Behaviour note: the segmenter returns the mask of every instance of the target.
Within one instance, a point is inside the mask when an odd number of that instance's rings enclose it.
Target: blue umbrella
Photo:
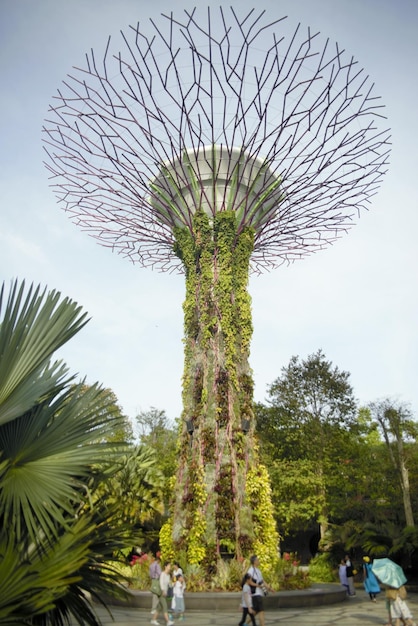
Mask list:
[[[373,560],[372,570],[375,575],[382,583],[394,588],[399,588],[407,582],[407,579],[401,567],[391,560],[387,558],[381,558]]]

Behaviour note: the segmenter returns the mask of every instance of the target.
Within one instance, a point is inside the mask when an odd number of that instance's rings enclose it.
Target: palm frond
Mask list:
[[[113,463],[118,456],[118,444],[105,442],[105,433],[111,430],[121,421],[119,416],[106,413],[102,390],[99,386],[86,387],[81,383],[62,394],[53,402],[41,403],[21,417],[0,427],[0,447],[3,451],[3,469],[0,493],[0,506],[5,524],[14,528],[19,541],[26,531],[29,535],[30,541],[37,542],[41,530],[44,535],[55,535],[58,527],[65,526],[67,515],[73,516],[80,502],[86,495],[86,477],[93,478],[93,464],[98,466]]]
[[[40,287],[30,287],[25,296],[25,281],[19,287],[15,280],[6,303],[4,282],[0,291],[0,425],[23,414],[55,387],[62,387],[67,370],[59,361],[50,367],[48,361],[53,353],[65,343],[87,323],[87,313],[81,314],[81,307],[67,298],[61,299],[61,293],[54,291],[40,293]]]

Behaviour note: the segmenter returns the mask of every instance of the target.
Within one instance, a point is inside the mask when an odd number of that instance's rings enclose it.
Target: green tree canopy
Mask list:
[[[103,403],[103,408],[97,407],[97,411],[102,411],[104,415],[108,414],[113,415],[118,417],[117,428],[114,422],[114,431],[106,433],[106,439],[109,443],[113,442],[124,443],[133,443],[134,441],[133,425],[129,417],[124,414],[115,393],[110,388],[105,388],[102,395]],[[89,385],[85,385],[86,390]]]
[[[166,511],[168,508],[168,504],[173,494],[172,478],[175,474],[177,465],[177,447],[178,423],[173,423],[167,416],[164,410],[160,410],[152,406],[148,411],[141,411],[135,418],[141,446],[145,446],[154,451],[157,465],[163,477],[163,491]]]
[[[268,389],[269,402],[267,407],[257,407],[257,430],[271,460],[289,463],[293,470],[302,459],[305,465],[304,474],[305,489],[310,487],[317,497],[310,500],[312,518],[321,519],[324,533],[330,515],[336,512],[330,493],[335,492],[345,494],[350,483],[348,476],[353,460],[357,454],[354,435],[358,436],[360,432],[354,393],[349,381],[349,374],[332,365],[325,357],[322,351],[318,351],[302,361],[296,356],[292,357],[288,366],[284,367],[281,374]],[[298,525],[309,516],[303,496],[298,499],[297,490],[292,489],[286,502],[283,488],[273,485],[276,501],[281,500],[279,511],[287,501],[287,511],[295,510],[294,522]],[[287,524],[293,524],[288,512]],[[294,506],[297,500],[299,512]],[[278,475],[276,482],[281,480]]]
[[[327,361],[322,351],[317,352],[301,362],[297,356],[292,357],[288,366],[282,368],[282,374],[268,388],[269,402],[275,416],[269,427],[274,430],[269,434],[275,434],[275,442],[279,447],[284,458],[292,459],[305,458],[315,460],[322,458],[330,448],[328,444],[334,440],[336,431],[344,432],[357,427],[356,410],[357,406],[353,390],[349,381],[349,373],[340,370]],[[264,424],[258,423],[258,427],[261,432]]]

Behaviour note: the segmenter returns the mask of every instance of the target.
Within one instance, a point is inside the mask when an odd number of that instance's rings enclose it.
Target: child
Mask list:
[[[186,587],[183,575],[179,573],[176,577],[176,581],[173,587],[173,595],[171,607],[175,615],[179,617],[179,621],[184,619],[185,604],[184,603],[184,591]]]
[[[246,619],[247,615],[251,617],[252,626],[256,626],[255,617],[254,618],[255,612],[252,607],[252,601],[251,588],[248,582],[251,577],[251,575],[247,572],[244,576],[241,584],[242,588],[242,593],[241,606],[243,611],[241,620],[238,626],[244,626]]]
[[[415,626],[412,617],[411,611],[405,601],[407,594],[405,587],[403,585],[398,589],[387,587],[385,593],[386,597],[390,604],[390,612],[391,620],[395,620],[395,626],[401,626],[401,620],[407,626]]]

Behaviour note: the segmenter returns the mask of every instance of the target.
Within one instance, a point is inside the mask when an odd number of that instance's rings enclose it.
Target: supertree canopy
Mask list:
[[[266,557],[275,553],[277,538],[270,498],[267,472],[259,462],[254,431],[253,384],[249,355],[252,331],[250,298],[247,290],[249,270],[259,272],[302,257],[335,241],[376,193],[387,166],[390,136],[383,124],[382,106],[368,77],[351,56],[309,29],[287,27],[287,18],[268,20],[264,11],[239,14],[233,9],[183,11],[128,28],[116,46],[110,37],[100,58],[90,51],[84,66],[73,70],[54,99],[44,130],[48,167],[58,199],[77,224],[90,232],[103,244],[145,266],[185,273],[185,364],[183,376],[183,408],[179,463],[170,519],[161,531],[161,545],[167,554],[186,549],[189,561],[212,565],[223,552],[245,555],[255,550]]]

